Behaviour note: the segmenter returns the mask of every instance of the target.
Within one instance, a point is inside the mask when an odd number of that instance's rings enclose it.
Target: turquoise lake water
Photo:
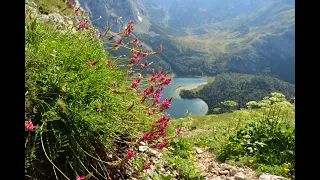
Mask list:
[[[194,115],[203,115],[208,111],[208,107],[207,105],[203,100],[199,99],[182,99],[179,95],[179,90],[184,89],[192,89],[197,87],[207,82],[207,80],[203,78],[173,78],[171,82],[171,86],[167,87],[162,92],[163,96],[160,102],[167,97],[169,97],[167,98],[173,97],[172,101],[171,102],[172,105],[170,109],[165,110],[164,113],[169,114],[171,118],[176,118],[174,119],[186,117],[191,114]],[[183,86],[179,88],[176,88],[180,86]]]

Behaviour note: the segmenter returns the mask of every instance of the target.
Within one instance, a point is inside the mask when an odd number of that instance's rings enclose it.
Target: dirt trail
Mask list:
[[[231,165],[225,163],[221,163],[217,162],[214,156],[203,148],[196,148],[196,156],[197,160],[196,165],[204,172],[200,175],[204,176],[204,180],[220,180],[224,179],[229,180],[246,180],[248,179],[253,180],[257,180],[259,179],[255,174],[253,170],[249,168],[243,168],[235,166],[231,166]]]

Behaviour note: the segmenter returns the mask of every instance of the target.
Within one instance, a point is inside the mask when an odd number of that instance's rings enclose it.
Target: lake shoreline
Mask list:
[[[176,90],[180,99],[184,99],[180,97],[180,91],[183,90],[188,90],[197,89],[199,86],[208,84],[208,82],[204,82],[200,83],[187,85],[182,86],[176,89],[175,92]],[[192,98],[195,99],[204,101],[207,105],[208,106],[207,102],[200,98]],[[209,109],[204,113],[203,112],[202,116],[206,115],[209,110]]]
[[[203,82],[201,83],[193,84],[185,85],[178,87],[175,91],[179,92],[178,93],[179,98],[180,98],[182,99],[179,94],[180,94],[180,91],[183,90],[190,90],[195,89],[202,85],[208,84],[208,82]],[[193,98],[196,99],[200,99],[198,98]]]
[[[189,90],[192,89],[201,87],[208,83],[206,79],[202,78],[198,78],[190,77],[192,78],[178,77],[174,77],[171,82],[171,86],[166,87],[162,93],[163,93],[161,100],[163,100],[166,98],[173,98],[171,102],[172,107],[171,108],[164,111],[164,112],[169,114],[173,119],[176,119],[189,116],[190,114],[195,115],[204,115],[207,113],[208,109],[208,105],[206,102],[199,98],[189,99],[184,99],[180,97],[179,92],[183,89]]]

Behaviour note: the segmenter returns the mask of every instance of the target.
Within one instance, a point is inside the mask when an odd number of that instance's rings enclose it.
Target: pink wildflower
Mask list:
[[[155,75],[159,78],[164,78],[164,73],[163,75],[164,70],[163,69]]]
[[[176,130],[176,135],[184,134],[183,133],[183,131],[182,133],[181,128],[180,128]]]
[[[164,117],[160,117],[153,125],[152,123],[152,129],[153,129],[157,128],[158,130],[159,135],[163,136],[164,135],[166,134],[166,130],[165,129],[169,124],[169,118],[166,117],[166,116],[162,116]]]
[[[141,64],[140,69],[141,70],[145,69],[147,67],[143,64]]]
[[[143,141],[151,140],[152,139],[152,135],[148,132],[146,132],[142,137],[141,135],[140,140]]]
[[[99,32],[99,37],[100,39],[103,35],[103,32]]]
[[[73,3],[74,2],[70,1],[68,6],[69,8],[73,8]]]
[[[80,6],[75,10],[75,11],[77,15],[80,10]]]
[[[160,92],[166,88],[162,85],[158,87],[160,88],[157,89],[158,92]]]
[[[147,51],[146,49],[142,55],[143,59],[144,58],[149,55],[148,53],[148,49]]]
[[[169,122],[168,118],[167,120],[162,122],[161,127],[162,129],[166,128],[167,125],[168,127]]]
[[[80,176],[82,177],[79,177],[75,180],[85,180],[86,177],[84,176]]]
[[[171,85],[171,78],[164,78],[163,83],[169,86]]]
[[[117,40],[117,42],[116,40],[114,44],[116,45],[120,45],[121,44],[121,40]]]
[[[161,105],[161,109],[163,110],[168,109],[171,107],[170,100],[169,101],[166,97],[165,101],[164,99]]]
[[[117,82],[115,80],[113,83],[114,88],[115,87],[117,86]]]
[[[136,153],[134,151],[130,150],[127,152],[126,160],[130,160],[133,156],[134,158],[134,156]]]
[[[160,136],[156,134],[152,136],[152,139],[158,139]]]
[[[161,50],[162,48],[162,44],[158,44],[158,46]]]
[[[145,90],[138,94],[144,96],[148,96],[152,94],[153,92],[153,88],[148,89],[150,88],[146,88]]]
[[[131,59],[133,62],[138,63],[139,63],[141,59],[140,54],[141,53],[136,53],[138,54],[133,54],[133,57]]]
[[[159,134],[159,135],[164,136],[166,133],[166,129],[164,128],[162,129],[161,130]]]
[[[162,94],[161,94],[157,92],[154,94],[154,96],[156,103],[160,103],[159,102],[161,98]]]
[[[89,59],[88,61],[88,65],[89,67],[93,67],[93,61],[92,63]]]
[[[162,149],[166,146],[166,142],[161,142],[157,144],[156,147],[156,148],[161,149]]]
[[[84,22],[85,23],[80,23],[78,26],[79,29],[81,29],[85,28],[89,26],[89,24]]]
[[[153,111],[149,111],[148,114],[150,116],[152,116],[154,114]]]
[[[149,169],[151,165],[151,162],[147,163],[146,162],[143,166],[144,169]]]
[[[130,36],[130,34],[131,32],[127,30],[124,31],[125,36]]]
[[[161,117],[155,122],[159,124],[160,122],[161,124],[161,128],[160,126],[161,129],[166,128],[167,125],[168,127],[169,122],[169,118],[165,116]]]
[[[151,78],[151,79],[152,82],[156,82],[158,80],[158,76],[157,75],[153,75]]]
[[[138,44],[139,43],[139,39],[137,38],[131,41],[131,42],[135,44]]]
[[[31,131],[35,131],[34,128],[35,130],[36,126],[34,126],[31,120],[30,118],[28,121],[25,121],[25,127],[27,132],[28,130]]]
[[[132,84],[131,87],[137,90],[139,86],[140,79],[135,80]]]
[[[143,58],[149,55],[148,54],[147,52],[143,53],[142,56]]]
[[[169,120],[169,118],[165,116],[160,117],[156,122],[159,123],[168,122]]]
[[[135,21],[131,20],[130,19],[129,24],[133,24],[134,22]]]

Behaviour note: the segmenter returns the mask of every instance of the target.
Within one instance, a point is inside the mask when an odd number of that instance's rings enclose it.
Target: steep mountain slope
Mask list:
[[[163,44],[163,53],[159,56],[150,60],[154,62],[153,66],[160,69],[161,67],[174,72],[179,75],[215,75],[224,72],[236,72],[256,74],[272,75],[291,83],[294,83],[294,74],[295,50],[294,46],[295,38],[295,7],[294,0],[213,0],[164,0],[160,1],[152,0],[144,0],[140,1],[136,0],[112,1],[100,0],[96,1],[90,0],[80,0],[81,4],[89,13],[94,25],[103,30],[106,22],[113,23],[115,31],[120,30],[132,18],[136,24],[136,31],[135,35],[139,37],[147,47],[152,49],[156,48],[156,44]]]

